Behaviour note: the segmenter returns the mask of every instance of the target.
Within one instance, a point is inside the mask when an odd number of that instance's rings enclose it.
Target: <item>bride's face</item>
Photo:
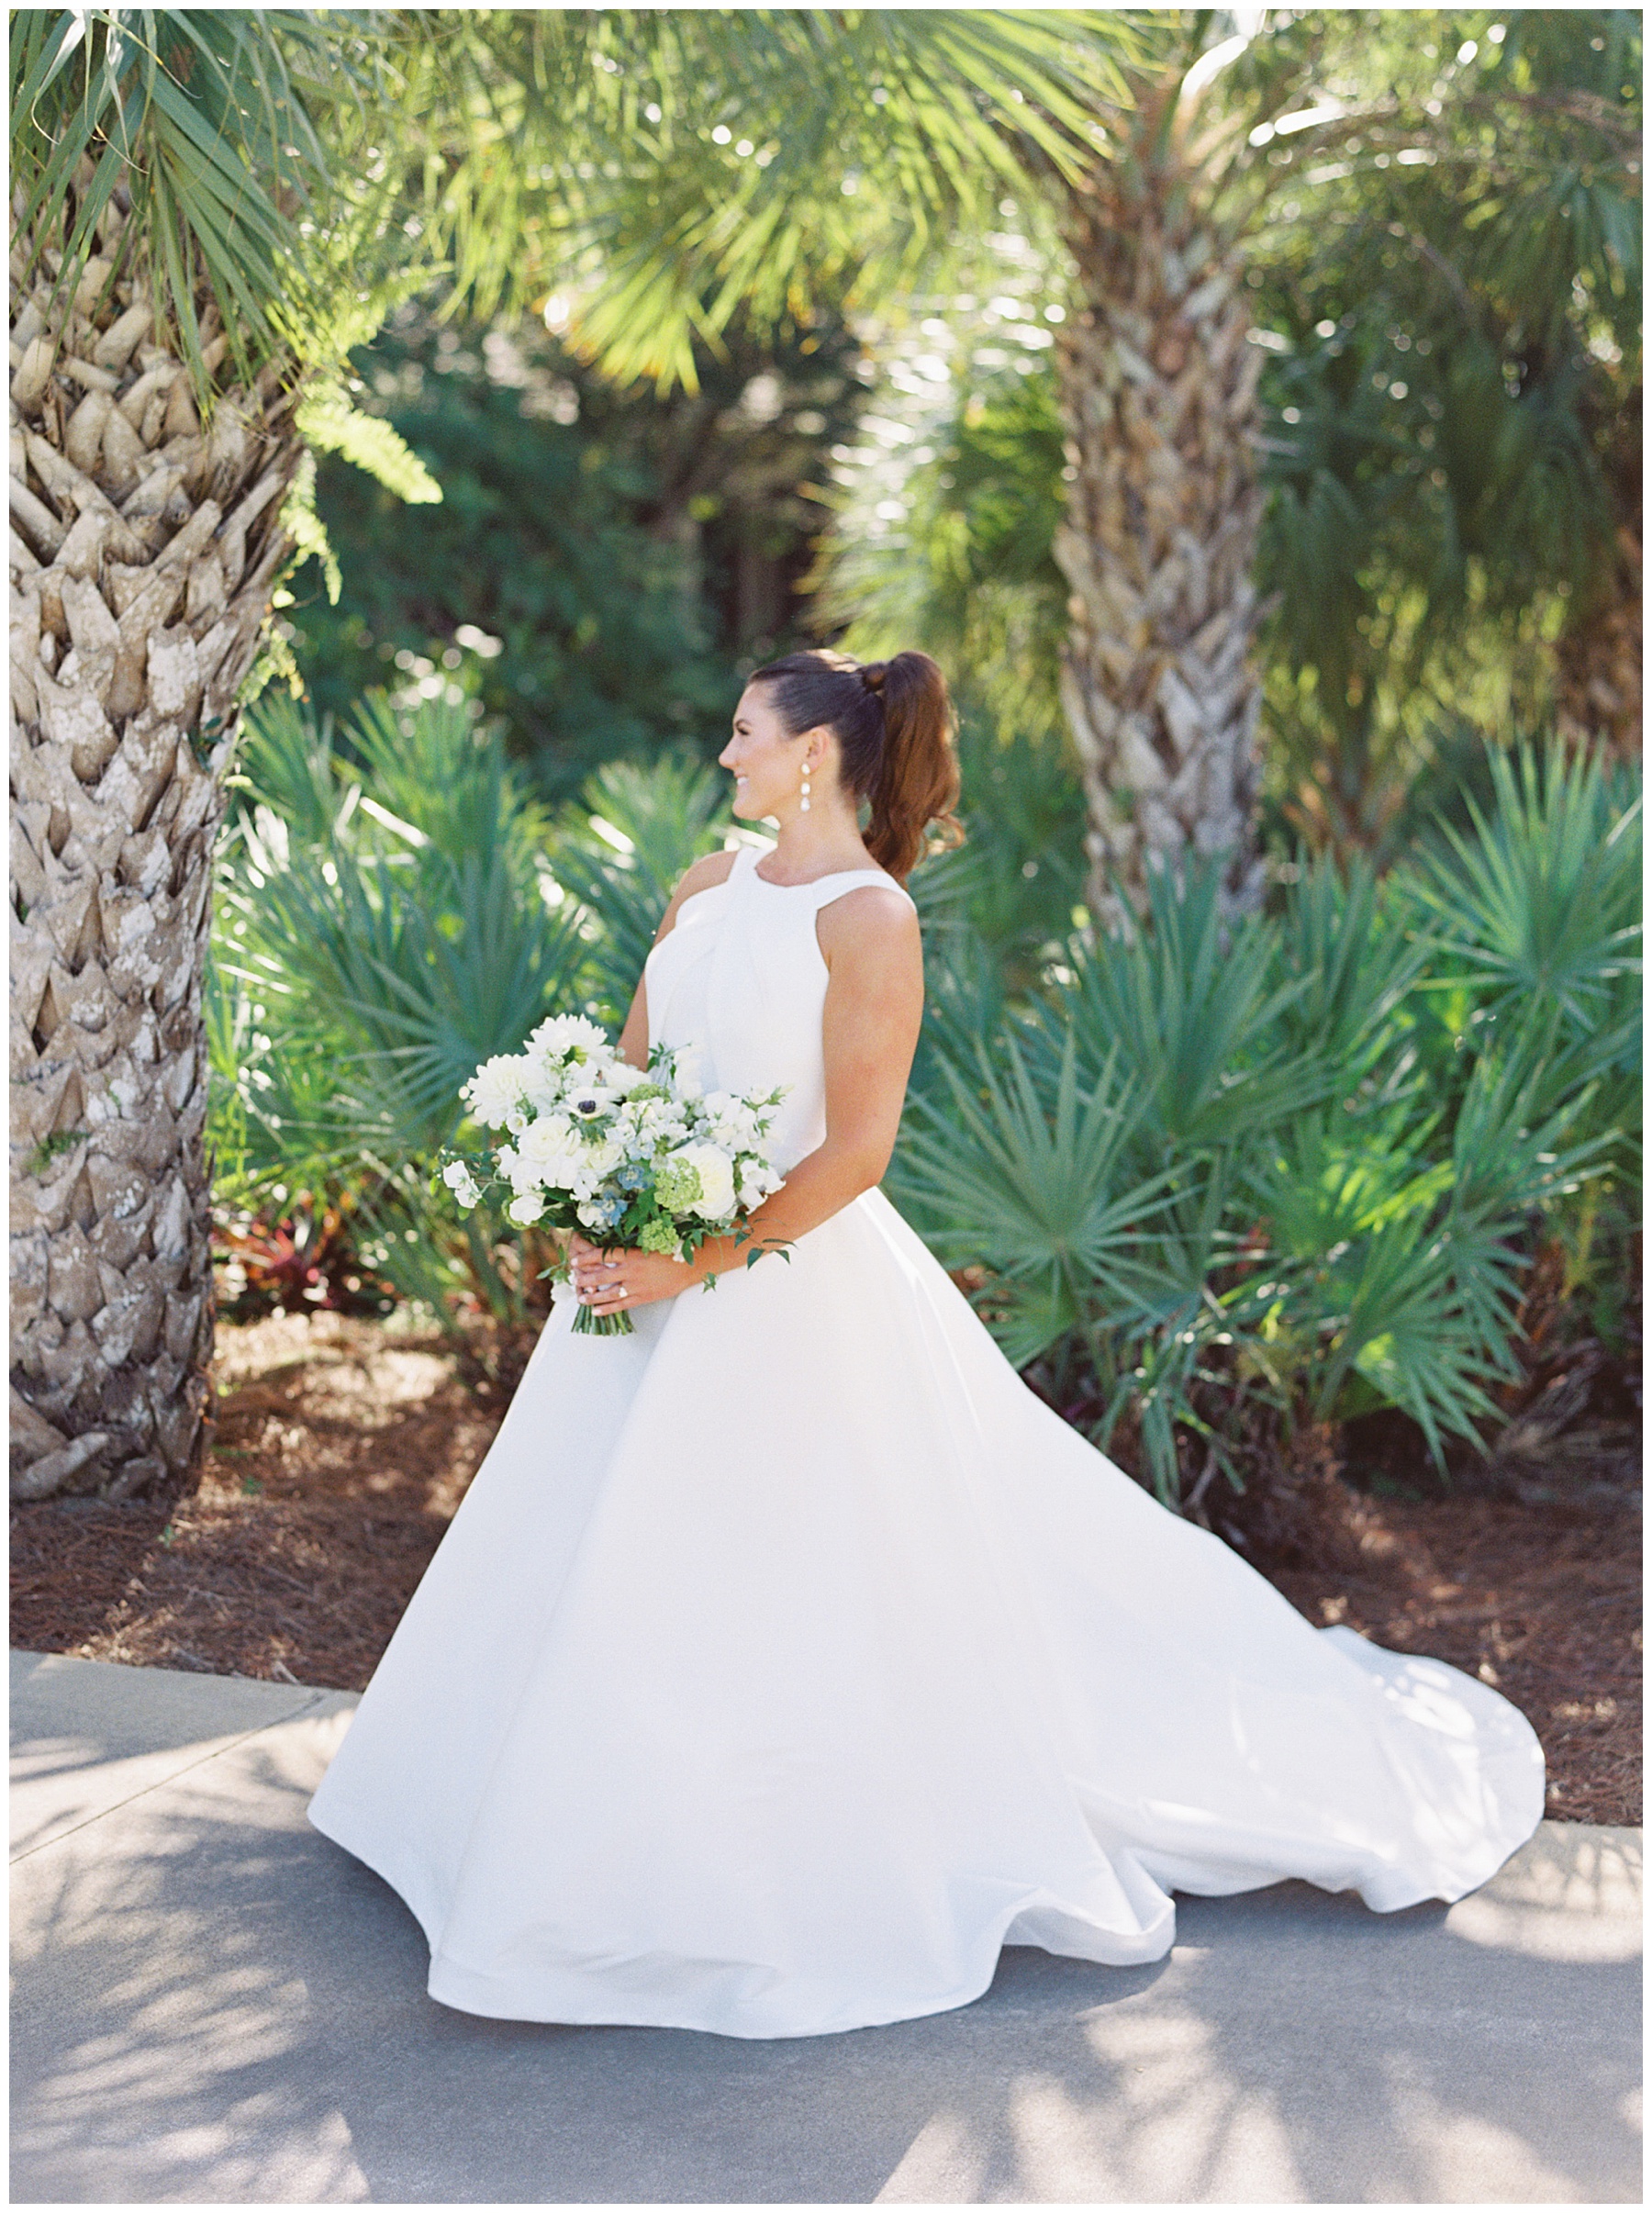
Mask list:
[[[812,802],[821,799],[832,770],[832,733],[820,728],[795,736],[785,732],[765,686],[752,685],[742,694],[734,712],[731,737],[718,757],[720,765],[733,772],[735,782],[731,810],[739,817],[787,821],[798,809],[804,764],[809,763]]]

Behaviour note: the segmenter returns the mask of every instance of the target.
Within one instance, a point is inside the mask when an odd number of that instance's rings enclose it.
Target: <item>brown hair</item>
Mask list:
[[[770,687],[776,712],[787,735],[796,736],[817,726],[830,726],[841,743],[843,788],[854,798],[869,797],[871,812],[864,841],[876,862],[902,882],[926,847],[924,833],[932,821],[943,825],[943,849],[963,843],[964,828],[953,812],[961,793],[961,781],[955,748],[956,716],[943,671],[928,654],[909,649],[886,661],[862,664],[832,649],[812,649],[790,654],[755,669],[747,681]]]

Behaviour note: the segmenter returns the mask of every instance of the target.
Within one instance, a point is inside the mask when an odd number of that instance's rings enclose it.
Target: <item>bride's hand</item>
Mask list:
[[[571,1277],[580,1298],[600,1314],[627,1310],[675,1295],[699,1280],[696,1269],[671,1255],[650,1253],[638,1248],[599,1248],[575,1230],[570,1237]]]

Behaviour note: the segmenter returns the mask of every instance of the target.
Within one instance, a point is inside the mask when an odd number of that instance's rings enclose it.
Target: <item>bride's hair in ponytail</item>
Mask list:
[[[864,840],[876,863],[903,882],[926,847],[925,833],[932,821],[942,824],[943,848],[963,843],[964,828],[953,812],[960,796],[961,782],[955,748],[956,716],[943,674],[935,660],[919,650],[901,651],[887,661],[862,664],[831,648],[795,653],[753,670],[747,681],[766,686],[782,726],[792,737],[823,724],[840,739],[843,785],[851,797],[870,799],[870,815]]]

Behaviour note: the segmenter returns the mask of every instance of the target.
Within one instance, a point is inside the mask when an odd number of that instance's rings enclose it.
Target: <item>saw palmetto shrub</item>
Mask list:
[[[1602,1211],[1639,1223],[1639,789],[1629,768],[1523,748],[1490,762],[1495,806],[1379,880],[1364,862],[1300,856],[1280,915],[1222,918],[1218,867],[1189,866],[1180,890],[1166,870],[1152,880],[1151,929],[1074,941],[1032,997],[1006,1006],[993,982],[962,967],[932,1003],[888,1188],[940,1255],[962,1272],[1007,1354],[1103,1447],[1127,1432],[1139,1471],[1166,1503],[1198,1505],[1217,1476],[1244,1486],[1244,1441],[1397,1408],[1416,1423],[1437,1470],[1451,1437],[1479,1443],[1501,1416],[1494,1387],[1520,1377],[1513,1344],[1524,1275],[1545,1239],[1558,1237],[1586,1285]]]

